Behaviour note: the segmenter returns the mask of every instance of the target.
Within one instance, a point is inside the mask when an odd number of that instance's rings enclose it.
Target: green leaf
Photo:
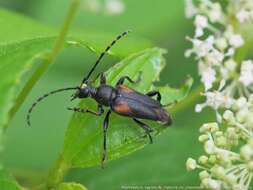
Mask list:
[[[2,45],[0,47],[0,61],[1,59],[0,68],[1,66],[0,73],[1,78],[0,87],[1,92],[0,97],[0,126],[5,125],[8,120],[8,113],[11,108],[14,104],[16,95],[17,95],[18,85],[20,84],[23,74],[28,71],[31,67],[32,61],[37,57],[51,48],[54,42],[55,38],[39,38],[35,39],[19,42],[10,44]]]
[[[0,169],[0,189],[3,190],[21,190],[21,188],[14,178],[5,170],[4,169]]]
[[[69,165],[69,167],[88,167],[100,164],[101,159],[102,135],[102,127],[103,117],[98,117],[86,114],[74,113],[69,125],[65,138],[63,154],[64,159]],[[142,52],[131,55],[117,64],[106,72],[108,84],[115,85],[120,76],[126,75],[136,80],[141,70],[142,71],[141,78],[141,82],[132,86],[133,85],[128,84],[143,93],[145,93],[151,90],[153,82],[159,80],[159,74],[165,65],[165,61],[163,57],[165,50],[157,48],[143,50]],[[128,118],[122,117],[115,114],[111,114],[107,137],[108,141],[107,152],[107,160],[113,160],[133,152],[144,147],[149,142],[144,133],[135,123]],[[163,93],[169,93],[169,95],[174,97],[173,100],[180,100],[189,92],[184,87],[180,90],[173,89],[166,86],[162,95],[163,97],[168,96]],[[88,100],[82,100],[79,106],[83,108],[90,108],[95,110],[96,108],[94,101]],[[166,128],[166,127],[159,125],[154,122],[151,123],[157,130],[156,135]],[[167,98],[165,103],[171,103],[172,98]]]
[[[181,88],[178,89],[170,87],[171,86],[158,87],[159,91],[163,96],[161,97],[163,97],[161,101],[163,105],[172,104],[182,100],[189,94],[191,88],[193,83],[193,79],[190,77],[188,77],[184,84],[183,84]]]
[[[57,190],[87,190],[87,188],[80,184],[76,183],[62,183],[58,186]]]

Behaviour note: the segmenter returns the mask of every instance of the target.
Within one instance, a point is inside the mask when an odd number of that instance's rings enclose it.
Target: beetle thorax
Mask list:
[[[106,106],[109,106],[114,98],[116,97],[116,91],[113,87],[106,85],[102,85],[100,86],[96,89],[96,93],[93,97],[98,103]]]

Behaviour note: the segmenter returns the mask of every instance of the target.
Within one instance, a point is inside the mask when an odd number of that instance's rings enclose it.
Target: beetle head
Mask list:
[[[90,96],[90,90],[89,86],[85,83],[83,83],[80,88],[78,88],[74,94],[73,93],[71,101],[77,98],[86,98]]]

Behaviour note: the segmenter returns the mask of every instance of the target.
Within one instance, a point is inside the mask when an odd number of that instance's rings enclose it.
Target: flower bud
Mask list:
[[[207,154],[211,154],[215,153],[216,149],[216,148],[213,141],[211,140],[209,140],[205,142],[204,147],[205,150]]]
[[[227,45],[227,40],[226,39],[222,37],[223,38],[220,38],[216,39],[215,44],[216,45],[218,49],[223,50],[227,48],[228,44]]]
[[[227,122],[232,123],[234,123],[235,119],[234,117],[234,113],[232,111],[228,110],[227,110],[223,113],[223,117]]]
[[[230,128],[227,128],[226,133],[227,138],[232,139],[237,139],[238,137],[237,132],[236,134],[236,129],[232,127],[228,127]]]
[[[203,172],[202,170],[199,174],[200,179],[202,180],[206,178],[209,178],[210,177],[209,173],[205,170]]]
[[[232,185],[236,184],[236,180],[237,180],[236,176],[231,173],[225,176],[225,180],[230,184]]]
[[[247,169],[251,172],[253,172],[253,161],[251,161],[247,163]]]
[[[220,179],[224,179],[226,174],[225,173],[225,169],[223,167],[219,166],[214,166],[211,170],[212,174],[217,178]]]
[[[209,179],[208,184],[208,188],[215,190],[217,190],[221,189],[221,185],[219,181],[217,180]]]
[[[225,147],[227,144],[227,139],[223,136],[219,136],[221,137],[216,138],[215,142],[217,146],[221,147]]]
[[[217,137],[223,136],[223,132],[221,131],[217,131],[215,134],[216,138]]]
[[[236,114],[236,119],[241,123],[245,122],[247,120],[248,114],[248,109],[244,108],[246,109],[243,109],[239,110]]]
[[[237,48],[243,45],[244,44],[244,40],[241,35],[237,34],[232,34],[231,37],[230,35],[228,40],[230,45],[236,48]]]
[[[250,105],[253,105],[253,94],[250,94],[249,99],[248,97],[248,102],[249,100]]]
[[[204,134],[202,135],[200,135],[198,139],[200,143],[201,142],[206,142],[204,141],[208,140],[209,136],[208,138],[208,135]]]
[[[207,164],[208,160],[208,157],[204,155],[203,155],[199,157],[198,162],[203,165]]]
[[[247,144],[243,146],[240,150],[240,155],[246,160],[250,160],[253,155],[253,150],[251,146]]]
[[[211,155],[209,158],[209,163],[214,164],[216,163],[217,159],[215,155]]]
[[[197,104],[195,107],[195,112],[196,112],[198,113],[202,111],[203,107],[203,105],[201,104]]]
[[[224,63],[226,68],[230,71],[234,71],[236,68],[237,63],[232,59],[228,59],[230,60],[225,61],[225,63]]]
[[[195,160],[192,158],[188,158],[186,162],[186,167],[188,171],[195,170],[197,166],[197,164],[196,160]]]
[[[251,147],[253,150],[253,139],[250,139],[248,142],[248,143]]]

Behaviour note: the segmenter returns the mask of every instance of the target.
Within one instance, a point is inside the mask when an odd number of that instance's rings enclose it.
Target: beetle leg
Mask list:
[[[100,84],[106,84],[106,78],[104,73],[102,72],[100,75]]]
[[[126,81],[124,80],[127,80],[131,83],[138,83],[140,81],[142,72],[140,70],[138,77],[139,78],[135,81],[133,80],[128,76],[124,76],[120,78],[116,84],[116,86],[121,85]]]
[[[153,129],[149,127],[149,126],[142,122],[134,118],[133,119],[140,127],[144,129],[149,138],[150,142],[151,145],[153,143],[152,136],[150,134],[153,130]]]
[[[159,91],[151,91],[147,93],[146,94],[146,95],[152,97],[156,95],[157,97],[157,101],[159,101],[160,103],[161,99],[161,95]]]
[[[106,138],[107,132],[109,121],[109,117],[111,113],[111,111],[110,109],[107,113],[103,123],[103,147],[102,154],[101,167],[104,168],[104,162],[106,158],[107,155],[106,154],[107,147],[106,146]]]
[[[98,112],[96,112],[92,110],[80,108],[74,108],[76,107],[72,108],[67,108],[67,109],[75,112],[86,113],[90,113],[94,115],[101,116],[103,114],[104,110],[102,106],[103,105],[98,105]]]

